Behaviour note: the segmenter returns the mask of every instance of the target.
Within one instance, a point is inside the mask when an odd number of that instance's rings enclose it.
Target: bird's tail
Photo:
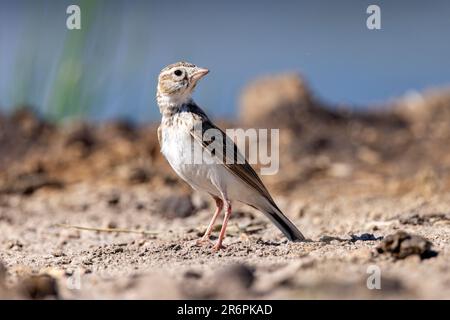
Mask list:
[[[275,204],[270,204],[270,205],[258,208],[261,211],[272,221],[289,240],[295,242],[300,241],[304,241],[305,239],[304,235],[300,231],[282,212]]]

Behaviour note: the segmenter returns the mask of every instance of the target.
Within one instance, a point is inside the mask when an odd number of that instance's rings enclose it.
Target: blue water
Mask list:
[[[82,28],[85,35],[82,49],[75,55],[79,62],[76,94],[65,102],[70,110],[73,104],[80,104],[86,116],[95,119],[125,117],[140,121],[154,120],[159,116],[154,97],[158,71],[166,65],[179,60],[186,60],[210,69],[211,73],[199,85],[194,97],[211,114],[218,117],[234,117],[240,92],[245,84],[258,76],[287,71],[297,71],[304,75],[316,94],[325,101],[335,104],[347,104],[358,107],[381,102],[412,90],[422,90],[430,87],[450,85],[450,1],[367,1],[363,0],[319,1],[210,1],[206,0],[190,1],[0,1],[0,108],[9,109],[21,104],[33,105],[47,115],[58,89],[58,77],[67,54],[68,40],[73,32],[66,29],[66,7],[74,3],[80,5],[82,13]],[[381,6],[382,30],[371,31],[366,28],[366,7],[373,2]],[[92,23],[84,23],[90,13]]]

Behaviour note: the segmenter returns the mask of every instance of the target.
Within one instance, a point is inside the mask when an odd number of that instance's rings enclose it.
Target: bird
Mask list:
[[[158,77],[156,99],[161,115],[161,123],[157,130],[158,139],[161,152],[177,175],[191,186],[195,190],[208,193],[215,201],[215,211],[203,237],[197,240],[196,244],[201,245],[211,243],[210,237],[215,223],[221,212],[225,211],[221,229],[216,242],[212,248],[215,252],[226,247],[223,244],[229,219],[232,213],[232,201],[239,201],[259,210],[291,241],[304,241],[305,237],[299,230],[282,212],[276,204],[265,186],[257,174],[238,149],[233,140],[229,137],[209,119],[205,112],[193,101],[192,94],[200,79],[209,73],[209,69],[198,67],[191,63],[183,61],[171,64],[162,69]],[[212,140],[204,139],[203,135],[211,129],[218,133],[218,138],[224,148],[209,149]],[[196,155],[195,150],[202,150],[201,155],[204,161],[196,161]],[[230,148],[235,153],[229,153]]]

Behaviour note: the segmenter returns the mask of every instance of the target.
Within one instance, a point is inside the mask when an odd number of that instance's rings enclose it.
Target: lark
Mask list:
[[[267,216],[282,232],[290,241],[301,241],[305,239],[296,226],[281,212],[261,180],[231,139],[225,133],[212,123],[206,114],[192,99],[192,93],[199,80],[209,73],[209,70],[186,62],[178,62],[165,67],[159,74],[156,97],[162,118],[161,124],[158,129],[158,138],[162,153],[176,173],[194,189],[200,191],[208,193],[215,201],[216,209],[203,237],[196,242],[200,245],[210,242],[210,238],[214,225],[223,209],[224,215],[222,226],[217,241],[213,246],[213,250],[224,248],[223,243],[228,222],[232,212],[232,201],[239,201],[257,209]],[[211,129],[218,130],[223,148],[210,149],[211,140],[204,139],[204,133]],[[193,156],[196,150],[201,150],[202,161],[196,161]]]

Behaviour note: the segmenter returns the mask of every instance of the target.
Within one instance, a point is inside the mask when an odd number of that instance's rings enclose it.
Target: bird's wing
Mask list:
[[[214,156],[219,160],[218,163],[226,167],[231,172],[266,198],[272,204],[276,207],[276,206],[271,196],[261,180],[255,171],[248,163],[245,158],[238,149],[236,145],[221,129],[216,126],[206,117],[201,117],[201,130],[196,129],[196,125],[190,132],[193,138],[198,142]],[[204,133],[210,129],[214,129],[222,135],[222,150],[220,150],[208,148],[212,141],[204,141]],[[234,155],[234,159],[230,159],[230,155]],[[200,124],[199,119],[196,123]]]
[[[289,240],[294,241],[303,241],[305,238],[295,225],[284,215],[274,202],[268,191],[256,173],[239,151],[235,144],[224,132],[214,125],[200,109],[197,107],[191,109],[192,119],[194,124],[190,132],[195,141],[199,142],[203,149],[208,151],[210,155],[218,159],[217,165],[223,165],[234,175],[249,186],[268,201],[269,205],[249,203],[248,204],[260,210],[282,231]],[[216,144],[213,144],[213,148],[207,148],[213,141],[205,141],[204,133],[210,129],[218,130],[214,133],[220,133],[222,144],[222,148],[215,148]],[[234,159],[229,159],[230,155],[234,155]],[[217,135],[210,135],[215,139]]]

